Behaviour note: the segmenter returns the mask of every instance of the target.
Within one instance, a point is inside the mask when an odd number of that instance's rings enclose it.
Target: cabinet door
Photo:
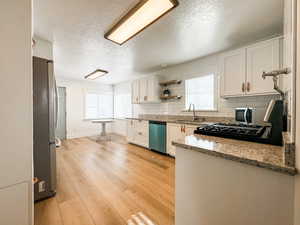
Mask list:
[[[147,80],[147,94],[146,101],[150,103],[157,103],[161,102],[160,97],[160,87],[159,82],[157,77],[152,77]]]
[[[131,143],[134,143],[135,130],[134,127],[134,120],[127,120],[127,141]]]
[[[184,131],[185,135],[185,136],[189,136],[194,134],[195,129],[196,130],[198,126],[190,125],[185,125]]]
[[[139,93],[140,97],[140,103],[144,103],[148,102],[148,81],[147,79],[144,79],[140,80],[140,91]]]
[[[241,96],[245,94],[245,90],[246,70],[246,50],[244,49],[239,49],[241,50],[237,50],[225,53],[220,57],[220,61],[221,69],[220,67],[221,77],[221,90],[222,96],[226,97],[227,96]]]
[[[136,120],[136,124],[135,128],[136,134],[134,142],[136,144],[144,147],[149,148],[149,122],[147,121],[140,120]]]
[[[176,147],[172,145],[172,141],[183,139],[185,136],[185,134],[183,132],[183,125],[179,124],[168,124],[167,127],[167,153],[170,155],[175,156],[176,154]]]
[[[29,201],[31,201],[30,197],[29,196],[29,188],[27,183],[23,183],[12,186],[8,187],[9,188],[0,189],[0,224],[3,225],[29,225],[30,223],[31,218],[29,217],[31,209],[29,207]]]
[[[140,85],[138,80],[134,81],[132,83],[132,103],[134,104],[138,104],[140,100],[139,95],[140,89]]]
[[[280,66],[280,39],[274,39],[268,41],[262,42],[247,48],[247,77],[246,90],[248,95],[271,94],[276,92],[273,88],[274,85],[271,77],[267,77],[264,81],[262,78],[262,74],[264,71],[269,72],[267,71],[278,70]]]

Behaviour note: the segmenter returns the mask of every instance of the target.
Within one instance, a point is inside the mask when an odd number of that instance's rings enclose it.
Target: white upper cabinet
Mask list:
[[[157,103],[161,101],[160,98],[160,87],[158,78],[155,75],[154,77],[148,78],[147,81],[147,95],[146,102],[153,103]]]
[[[222,54],[220,58],[221,70],[221,75],[222,87],[221,85],[222,91],[222,95],[225,97],[230,96],[243,95],[245,92],[245,88],[246,66],[246,49],[241,49],[233,51]]]
[[[267,72],[274,70],[278,70],[280,67],[280,39],[275,39],[269,41],[263,42],[253,46],[247,48],[247,75],[246,90],[246,94],[254,95],[259,94],[272,94],[277,92],[273,88],[274,85],[271,77],[267,77],[264,81],[262,78],[262,74],[264,71]]]
[[[140,85],[140,103],[144,103],[147,102],[148,98],[148,80],[146,79],[142,79],[142,81],[141,79],[139,83]]]
[[[278,94],[273,88],[273,83],[272,78],[262,79],[262,74],[264,71],[268,72],[274,70],[280,69],[281,65],[281,51],[280,44],[282,43],[281,38],[275,38],[270,40],[261,42],[238,50],[227,52],[221,55],[220,58],[221,86],[221,93],[222,97],[252,96],[257,95],[263,95]]]
[[[145,78],[143,79],[134,81],[132,85],[132,94],[133,104],[137,104],[154,103],[159,103],[160,101],[160,87],[158,79],[155,75],[154,77]]]
[[[139,80],[135,80],[137,81],[133,81],[132,84],[132,103],[134,104],[138,104],[140,100],[140,94],[139,96],[140,90]]]

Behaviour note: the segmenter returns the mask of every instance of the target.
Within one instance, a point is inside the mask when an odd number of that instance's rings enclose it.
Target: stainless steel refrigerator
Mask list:
[[[36,57],[33,57],[33,103],[34,149],[34,175],[38,180],[34,188],[34,200],[37,201],[45,199],[54,196],[56,193],[56,155],[55,132],[57,117],[57,97],[56,84],[53,69],[53,61]]]

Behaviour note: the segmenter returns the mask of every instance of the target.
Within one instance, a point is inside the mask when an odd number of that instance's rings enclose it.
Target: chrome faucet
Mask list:
[[[197,120],[196,115],[195,109],[195,105],[191,103],[189,106],[188,112],[192,112],[193,112],[193,121]],[[193,111],[192,111],[192,107],[193,107]]]

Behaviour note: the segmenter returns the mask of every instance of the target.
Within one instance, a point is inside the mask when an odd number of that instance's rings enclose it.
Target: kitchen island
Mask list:
[[[192,135],[179,140],[174,141],[173,144],[176,148],[176,225],[196,224],[199,225],[218,225],[222,224],[239,225],[273,225],[292,224],[293,212],[293,203],[294,176],[297,172],[296,168],[287,165],[283,148],[276,146],[201,135]]]

